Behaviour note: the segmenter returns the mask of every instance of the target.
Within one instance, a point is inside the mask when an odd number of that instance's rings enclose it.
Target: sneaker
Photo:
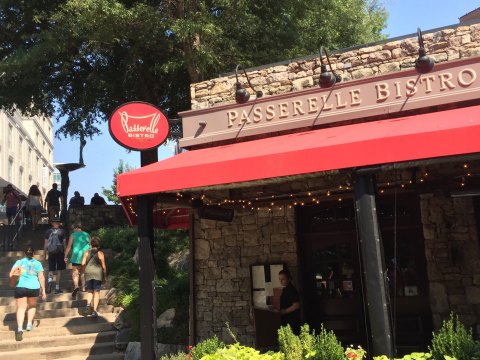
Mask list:
[[[98,313],[96,311],[92,311],[91,317],[94,319],[98,318]]]
[[[33,327],[33,325],[31,324],[27,324],[26,329],[26,331],[32,331]]]
[[[79,290],[78,286],[77,288],[74,289],[72,293],[72,300],[76,300],[76,296]]]
[[[22,341],[23,339],[23,331],[17,331],[15,334],[15,340],[18,341]]]
[[[55,289],[54,293],[56,294],[60,294],[64,292],[60,289]]]
[[[87,305],[85,309],[85,316],[87,316],[87,317],[91,315],[92,315],[92,309],[90,305]]]
[[[51,293],[54,283],[52,277],[51,279],[49,276],[48,281],[46,288],[46,292],[47,294]]]

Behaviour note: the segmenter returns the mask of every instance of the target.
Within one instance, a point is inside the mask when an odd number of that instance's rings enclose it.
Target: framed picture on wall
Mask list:
[[[282,287],[278,278],[278,273],[285,268],[285,264],[281,263],[282,264],[260,264],[251,266],[251,277],[252,299],[253,305],[259,307],[279,307],[279,296],[280,296]]]

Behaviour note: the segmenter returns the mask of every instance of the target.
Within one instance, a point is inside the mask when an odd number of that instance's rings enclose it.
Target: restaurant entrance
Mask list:
[[[352,199],[337,199],[333,201],[326,201],[316,206],[299,208],[297,215],[299,227],[298,238],[303,290],[304,312],[305,321],[318,332],[322,323],[327,330],[333,330],[343,345],[358,344],[368,348],[369,323],[364,291],[360,248],[357,236],[354,203]],[[423,236],[420,215],[418,195],[414,193],[408,194],[402,192],[400,197],[395,194],[377,196],[377,211],[384,247],[384,255],[388,277],[386,281],[390,296],[392,327],[394,331],[394,342],[399,355],[416,350],[426,350],[426,346],[431,338],[432,324],[428,293],[428,287]]]

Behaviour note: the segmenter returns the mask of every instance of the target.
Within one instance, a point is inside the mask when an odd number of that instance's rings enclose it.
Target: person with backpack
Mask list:
[[[16,300],[17,309],[16,313],[17,325],[17,329],[15,333],[15,337],[16,341],[23,341],[23,326],[26,312],[27,314],[27,320],[26,331],[31,331],[33,328],[33,320],[35,316],[38,297],[41,295],[42,299],[46,301],[45,279],[41,262],[33,258],[34,250],[30,247],[25,250],[25,257],[15,262],[10,272],[10,280],[17,278],[14,292],[14,296]],[[14,283],[9,286],[14,286]]]
[[[73,281],[73,285],[72,300],[76,299],[77,292],[79,291],[79,278],[82,277],[81,281],[83,289],[85,286],[85,279],[82,273],[82,265],[81,265],[84,252],[90,248],[90,238],[88,233],[82,230],[82,225],[80,222],[76,222],[73,226],[73,233],[69,237],[68,244],[65,253],[65,262],[70,261],[72,265],[73,269],[72,276]],[[70,250],[72,251],[70,259],[68,257]]]
[[[52,185],[52,189],[49,190],[46,195],[45,200],[45,204],[46,204],[49,217],[49,219],[51,219],[59,215],[60,210],[60,206],[61,192],[57,189],[57,185],[58,184],[54,183]]]
[[[102,285],[107,279],[105,260],[104,253],[99,250],[100,241],[98,237],[92,237],[90,241],[91,249],[86,251],[83,255],[82,264],[85,273],[87,296],[87,306],[84,314],[87,316],[91,315],[92,318],[97,318],[98,314],[97,312],[100,296],[100,292]]]
[[[53,273],[56,272],[55,281],[55,294],[63,293],[60,287],[61,272],[66,268],[64,251],[66,247],[66,238],[64,230],[60,228],[60,219],[57,217],[53,217],[51,221],[52,227],[45,233],[44,252],[45,260],[48,260],[49,274],[47,283],[46,292],[49,293],[52,291],[53,283]]]
[[[15,191],[12,185],[8,184],[4,189],[4,196],[2,202],[6,207],[6,215],[8,219],[8,224],[12,224],[16,214],[21,204],[21,200],[20,196],[17,191]]]

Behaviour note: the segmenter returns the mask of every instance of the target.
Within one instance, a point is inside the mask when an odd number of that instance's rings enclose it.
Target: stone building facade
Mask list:
[[[250,344],[254,343],[254,326],[252,302],[250,266],[258,263],[283,262],[294,271],[294,279],[299,280],[297,243],[295,210],[287,208],[278,211],[266,212],[244,210],[237,213],[232,223],[226,223],[194,218],[194,284],[196,341],[217,334],[228,340],[224,324],[228,321],[241,343]],[[480,333],[480,271],[478,231],[472,197],[452,198],[428,190],[422,192],[420,203],[430,297],[430,304],[434,328],[438,328],[453,310],[469,326],[474,327],[476,334]],[[333,68],[345,81],[359,79],[413,68],[418,54],[417,34],[335,52],[330,57]],[[267,96],[287,93],[318,86],[320,63],[318,57],[306,57],[279,64],[249,70],[248,74],[253,85]],[[480,24],[473,23],[443,28],[435,33],[423,33],[427,54],[440,63],[480,55]],[[191,85],[192,110],[206,109],[213,106],[234,103],[235,83],[235,73]],[[303,180],[294,180],[289,186],[302,186]]]

